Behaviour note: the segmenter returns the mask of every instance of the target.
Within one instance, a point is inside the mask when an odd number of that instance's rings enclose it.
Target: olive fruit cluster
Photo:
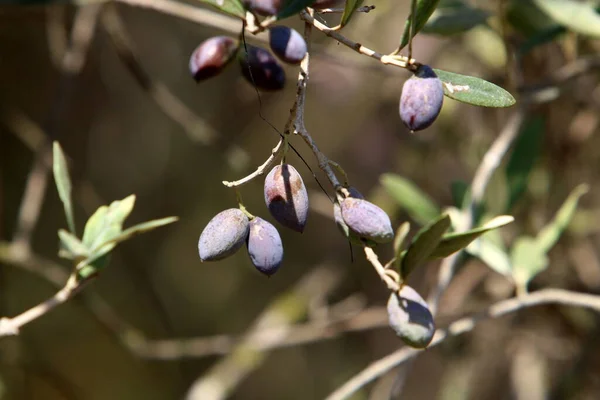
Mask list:
[[[433,123],[441,111],[444,95],[442,82],[431,68],[426,65],[420,65],[413,76],[404,83],[401,95],[399,108],[400,116],[405,125],[413,132],[425,129]]]
[[[338,227],[345,236],[350,240],[356,243],[361,243],[364,241],[378,243],[385,243],[389,242],[393,239],[394,234],[389,216],[380,208],[374,204],[366,200],[359,191],[352,187],[347,189],[349,195],[342,200],[334,204],[334,218]]]
[[[415,290],[408,286],[404,285],[398,292],[393,292],[390,296],[387,306],[389,324],[396,333],[407,345],[417,348],[423,348],[427,347],[433,338],[435,331],[435,326],[433,321],[433,317],[425,301]]]
[[[281,266],[283,259],[283,247],[281,238],[275,226],[260,217],[251,216],[240,209],[232,208],[221,212],[211,219],[201,234],[198,243],[199,254],[201,261],[214,261],[223,259],[234,254],[246,243],[247,251],[252,263],[258,271],[268,276],[274,274]],[[301,176],[293,166],[284,163],[274,167],[267,176],[264,183],[264,196],[266,205],[272,215],[280,224],[297,232],[303,232],[308,216],[308,194]]]
[[[229,63],[235,58],[236,54],[242,75],[249,82],[259,89],[269,91],[281,90],[284,86],[286,78],[285,71],[273,55],[274,54],[285,63],[296,65],[300,63],[305,56],[307,51],[306,42],[298,32],[286,26],[274,26],[269,28],[269,43],[273,54],[268,50],[264,48],[247,44],[241,46],[239,41],[225,36],[218,36],[210,38],[201,43],[192,53],[189,63],[190,72],[195,80],[199,82],[212,77],[222,72]],[[253,6],[256,11],[263,10],[267,12],[269,6],[274,6],[274,1],[255,1]]]

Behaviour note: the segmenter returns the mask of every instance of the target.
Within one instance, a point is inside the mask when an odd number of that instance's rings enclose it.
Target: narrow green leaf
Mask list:
[[[492,219],[485,224],[477,228],[460,233],[452,233],[444,235],[435,249],[429,254],[431,259],[448,257],[449,255],[465,248],[478,237],[491,230],[497,229],[514,221],[513,216],[503,215]]]
[[[413,34],[416,35],[423,27],[426,23],[429,18],[435,10],[440,0],[417,0],[416,4],[415,15],[415,26],[413,30]],[[407,17],[404,30],[399,48],[402,49],[409,43],[410,35],[411,31],[410,27],[412,19],[412,14]]]
[[[461,102],[474,105],[486,107],[508,107],[514,105],[516,101],[512,95],[502,88],[480,78],[458,74],[437,69],[433,69],[444,84],[444,94],[448,97]]]
[[[452,6],[446,7],[439,6],[431,16],[422,29],[422,33],[435,34],[447,36],[465,32],[481,24],[484,24],[491,14],[483,10],[471,7],[463,3],[458,3]]]
[[[404,243],[408,234],[410,230],[410,222],[405,222],[401,224],[397,231],[394,239],[393,246],[395,254],[395,265],[400,268],[402,257],[402,253],[404,249]]]
[[[513,0],[508,3],[508,8],[506,12],[506,16],[507,20],[514,29],[526,37],[530,37],[550,28],[556,26],[556,22],[544,13],[540,8],[536,6],[532,0]]]
[[[444,234],[450,226],[451,222],[450,218],[446,213],[437,218],[434,222],[420,230],[413,240],[402,259],[400,271],[400,275],[404,279],[418,266],[429,259],[432,253],[438,246]]]
[[[527,54],[535,48],[544,44],[549,43],[555,40],[558,36],[562,35],[567,32],[566,28],[560,25],[554,25],[541,31],[535,33],[524,42],[518,48],[517,54],[521,57]]]
[[[53,144],[53,172],[56,185],[59,196],[63,204],[68,226],[71,233],[76,234],[74,220],[71,196],[72,187],[65,156],[59,143],[55,141]]]
[[[179,217],[166,217],[159,219],[153,220],[138,224],[126,229],[120,234],[112,238],[110,242],[118,244],[133,237],[142,233],[148,232],[162,226],[170,224],[177,221]]]
[[[549,263],[545,250],[540,245],[536,239],[528,236],[524,236],[517,239],[512,246],[511,253],[512,274],[515,282],[519,287],[526,288],[528,282],[538,274],[546,269]]]
[[[580,197],[587,193],[590,187],[586,184],[580,184],[573,190],[558,211],[553,220],[538,233],[536,240],[542,251],[547,252],[553,247],[569,224],[575,213]]]
[[[383,174],[380,179],[381,183],[386,190],[414,220],[420,224],[424,225],[437,217],[440,213],[439,208],[430,197],[410,181],[396,174]]]
[[[316,0],[284,0],[283,6],[281,7],[280,11],[277,16],[277,19],[283,19],[297,14],[304,9],[311,6]]]
[[[87,257],[89,254],[89,250],[76,236],[65,230],[61,229],[57,232],[60,240],[60,248],[59,255],[63,258],[74,260],[83,257]]]
[[[594,5],[588,2],[581,2],[570,0],[534,0],[534,3],[549,16],[557,22],[565,26],[575,32],[585,35],[595,37],[600,37],[600,16],[596,11]]]
[[[364,0],[346,0],[343,14],[342,15],[340,23],[340,26],[345,26],[349,21],[353,15],[356,9],[360,7],[363,4]]]
[[[512,273],[511,263],[508,254],[485,236],[483,236],[474,241],[465,248],[465,251],[471,255],[478,258],[493,270],[500,274],[510,277]]]
[[[83,242],[89,249],[96,249],[104,243],[109,241],[121,233],[124,220],[128,217],[132,210],[135,202],[135,196],[132,195],[122,200],[115,201],[108,206],[102,206],[91,216],[86,224],[83,237]]]
[[[508,197],[507,210],[510,210],[525,191],[529,180],[529,176],[538,157],[540,152],[541,143],[544,126],[544,120],[540,117],[535,117],[525,122],[522,127],[518,137],[515,142],[513,151],[507,163],[506,170],[506,180],[508,188]]]
[[[240,0],[198,0],[198,1],[209,5],[216,8],[225,13],[239,18],[244,19],[246,14],[244,6]]]

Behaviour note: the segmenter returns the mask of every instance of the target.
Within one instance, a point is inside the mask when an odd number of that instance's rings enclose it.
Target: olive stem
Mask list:
[[[385,65],[391,65],[406,69],[413,69],[413,64],[417,64],[416,60],[403,56],[399,56],[395,54],[387,55],[382,54],[364,46],[345,37],[326,25],[316,20],[307,11],[302,11],[299,17],[320,31],[344,45],[359,53],[377,60]]]
[[[321,14],[342,13],[343,13],[345,9],[343,8],[327,8],[323,9],[315,9],[315,13]],[[356,9],[355,12],[359,12],[368,13],[376,8],[376,6],[374,5],[369,5],[367,6],[362,6]]]
[[[381,263],[377,255],[373,249],[369,245],[364,244],[364,250],[366,258],[373,266],[379,275],[381,280],[385,282],[388,288],[392,291],[396,292],[400,289],[399,278],[399,274],[397,279],[389,274],[390,270],[385,268]]]
[[[284,148],[288,146],[286,146],[286,138],[282,137],[274,148],[272,149],[271,154],[268,159],[253,172],[245,177],[235,181],[222,181],[223,185],[227,187],[233,188],[241,186],[249,182],[255,178],[264,174],[266,170],[272,166],[284,153]]]
[[[411,3],[411,18],[409,32],[408,54],[408,58],[411,59],[412,57],[412,46],[413,38],[415,34],[416,14],[416,0],[412,0]]]

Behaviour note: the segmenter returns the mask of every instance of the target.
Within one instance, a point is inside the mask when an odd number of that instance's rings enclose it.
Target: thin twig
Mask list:
[[[284,144],[284,140],[280,139],[276,146],[272,149],[271,154],[263,164],[258,167],[255,171],[241,179],[234,181],[222,181],[223,185],[230,187],[238,187],[243,185],[249,182],[255,178],[264,174],[265,171],[269,168],[281,157],[285,147]]]
[[[416,6],[417,0],[412,0],[411,3],[411,16],[409,33],[408,54],[408,58],[411,59],[412,57],[412,44],[416,29]]]
[[[484,311],[473,316],[462,318],[453,322],[446,328],[437,330],[433,340],[428,348],[436,346],[448,338],[460,335],[474,329],[478,322],[487,319],[497,318],[526,308],[543,305],[552,304],[586,308],[600,312],[600,296],[580,293],[559,289],[545,289],[525,295],[501,301],[491,306]],[[372,363],[359,373],[346,382],[327,397],[326,400],[341,400],[346,399],[372,381],[385,374],[393,368],[411,359],[423,351],[407,347],[404,347]]]
[[[323,9],[316,9],[313,11],[317,14],[322,14],[339,13],[343,13],[345,9],[343,8],[325,8]],[[355,12],[357,12],[368,13],[376,8],[376,6],[374,5],[369,5],[367,6],[362,6],[356,9]]]

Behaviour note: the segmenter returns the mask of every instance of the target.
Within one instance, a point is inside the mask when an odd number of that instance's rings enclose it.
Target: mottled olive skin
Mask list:
[[[341,212],[341,208],[338,202],[334,202],[334,220],[338,228],[346,238],[357,244],[361,244],[360,238],[353,234],[348,227],[344,221]],[[364,197],[356,188],[352,187],[348,187],[349,197],[361,199],[364,199]]]
[[[246,0],[245,2],[246,8],[257,13],[258,14],[264,16],[273,16],[279,13],[281,9],[282,5],[282,0]]]
[[[222,36],[218,36],[208,39],[203,42],[195,49],[190,58],[189,65],[190,71],[194,79],[198,82],[208,79],[220,73],[234,57],[238,46],[238,42],[230,37]]]
[[[295,30],[285,26],[275,26],[269,29],[269,41],[270,47],[274,54],[283,61],[290,64],[300,64],[307,52],[307,44],[301,35]]]
[[[386,243],[393,240],[394,234],[389,216],[380,208],[367,200],[348,197],[340,202],[341,213],[343,220],[353,234],[363,239],[370,240],[377,243]]]
[[[283,164],[274,167],[267,176],[264,183],[264,194],[265,202],[271,214],[280,224],[295,231],[302,233],[307,222],[309,203],[307,190],[299,173],[294,167],[288,164]]]
[[[424,348],[428,346],[433,338],[435,331],[435,326],[432,315],[426,303],[423,299],[415,290],[410,287],[405,285],[401,289],[399,293],[392,293],[387,304],[387,308],[389,320],[389,324],[396,333],[407,345],[417,348]]]
[[[428,127],[435,121],[441,110],[444,96],[442,83],[433,70],[429,66],[423,65],[419,67],[414,76],[407,80],[404,84],[401,95],[399,108],[400,116],[405,125],[412,131],[416,131],[424,129]]]
[[[277,230],[273,225],[259,217],[256,217],[250,221],[250,230],[247,241],[247,248],[252,264],[262,273],[269,276],[277,272],[283,260],[283,248],[281,238]]]
[[[198,244],[199,254],[201,261],[216,261],[227,257],[233,254],[245,243],[249,233],[249,221],[247,216],[239,209],[232,208],[223,211],[213,217],[204,229],[200,236]]]
[[[270,52],[264,48],[248,45],[246,45],[247,53],[243,47],[238,54],[238,58],[240,65],[242,74],[247,81],[255,86],[259,89],[267,91],[273,91],[283,89],[286,79],[285,72],[281,66]]]

